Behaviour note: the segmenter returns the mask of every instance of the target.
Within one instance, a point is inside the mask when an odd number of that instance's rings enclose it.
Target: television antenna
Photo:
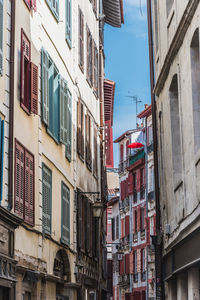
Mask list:
[[[143,102],[137,97],[139,96],[135,95],[128,95],[124,97],[128,98],[133,99],[131,100],[135,103],[136,107],[136,129],[137,127],[137,122],[138,108],[138,104]]]

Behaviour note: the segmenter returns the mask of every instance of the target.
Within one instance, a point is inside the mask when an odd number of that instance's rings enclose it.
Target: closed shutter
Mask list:
[[[87,239],[87,243],[86,247],[87,253],[90,253],[90,238],[91,240],[90,235],[90,212],[91,214],[90,207],[90,201],[89,203],[88,199],[86,199],[86,207],[87,213],[86,211],[87,215],[86,221],[87,233],[86,231]]]
[[[4,152],[4,119],[3,121],[0,117],[0,202],[2,201],[3,191],[3,168]]]
[[[60,84],[60,141],[67,146],[67,129],[68,119],[67,121],[68,113],[67,114],[68,107],[68,97],[67,86],[67,82],[62,78],[61,77]]]
[[[30,98],[31,96],[30,89],[31,77],[30,79],[31,71],[30,67],[31,49],[31,45],[29,40],[26,36],[22,28],[21,31],[21,75],[20,90],[21,106],[28,112],[30,112]]]
[[[0,75],[2,75],[3,71],[3,0],[0,0]]]
[[[129,259],[129,254],[125,254],[125,272],[126,274],[130,274],[130,268],[129,261],[130,257]]]
[[[41,53],[42,57],[42,71],[41,78],[42,96],[42,118],[44,123],[48,126],[49,124],[49,57],[47,53],[43,48]]]
[[[72,13],[71,4],[71,0],[66,0],[66,38],[70,46],[71,46],[71,33],[72,35],[71,26],[72,26],[71,21],[71,16],[72,18],[71,13]]]
[[[156,234],[156,213],[153,217],[153,232],[155,236]]]
[[[50,169],[48,168],[43,164],[42,171],[42,190],[43,208],[43,231],[46,233],[51,234],[51,212],[52,194],[52,173]]]
[[[120,238],[119,237],[119,216],[117,216],[116,219],[116,239]]]
[[[34,158],[32,154],[25,150],[25,187],[24,191],[25,195],[24,202],[24,221],[32,225],[34,224]]]
[[[128,180],[128,195],[132,195],[133,193],[133,174],[131,173],[129,173]]]
[[[98,162],[97,147],[97,130],[98,129],[94,128],[94,162],[93,167],[94,175],[97,176],[98,168],[97,170]]]
[[[80,99],[77,103],[77,151],[80,156],[81,153],[81,104]]]
[[[135,222],[135,210],[133,210],[133,234],[136,233]]]
[[[129,256],[130,269],[128,270],[130,270],[130,274],[133,274],[134,272],[134,252],[131,252]]]
[[[31,112],[35,114],[38,114],[38,68],[35,64],[31,63]]]
[[[67,124],[67,139],[66,152],[66,156],[69,161],[71,161],[71,152],[72,136],[72,96],[68,88],[67,93]]]
[[[140,223],[141,220],[141,216],[140,218],[141,212],[141,210],[139,206],[137,209],[137,231],[139,232],[141,228],[141,221]]]
[[[130,217],[129,216],[125,216],[125,236],[129,236],[130,232],[130,228],[129,221]]]
[[[15,203],[14,210],[16,213],[18,215],[23,218],[24,206],[24,170],[25,152],[23,146],[22,146],[17,142],[16,141],[15,152]]]
[[[62,182],[61,191],[63,192],[61,193],[62,199],[62,210],[61,214],[62,218],[61,233],[61,241],[65,244],[70,245],[70,191],[68,187]]]
[[[93,60],[94,58],[93,66],[94,72],[93,70],[93,75],[94,79],[93,82],[94,90],[97,95],[98,91],[98,51],[95,43],[94,42],[93,51]]]
[[[141,272],[141,249],[137,249],[137,271],[138,273]]]

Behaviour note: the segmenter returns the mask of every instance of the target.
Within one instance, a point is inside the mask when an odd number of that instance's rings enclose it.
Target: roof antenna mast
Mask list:
[[[134,103],[135,101],[136,109],[136,130],[137,128],[137,121],[138,117],[137,119],[138,111],[138,103],[142,103],[143,102],[139,99],[137,95],[129,95],[131,96],[126,96],[127,98],[131,98]]]

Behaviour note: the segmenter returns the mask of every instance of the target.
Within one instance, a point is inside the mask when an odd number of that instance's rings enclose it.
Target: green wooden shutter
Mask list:
[[[71,0],[66,0],[66,38],[70,46],[71,46],[71,44],[72,36],[71,38],[72,33],[71,26],[72,26],[71,23],[72,14],[71,16],[72,11],[71,6]]]
[[[61,216],[62,214],[61,235],[61,241],[65,244],[69,245],[70,243],[70,191],[68,187],[62,182],[62,209]]]
[[[59,19],[59,0],[54,0],[50,1],[52,2],[52,10],[56,18]]]
[[[63,78],[61,78],[60,87],[60,141],[67,146],[67,139],[68,135],[67,130],[67,118],[68,100],[67,83]]]
[[[67,139],[66,152],[66,156],[69,161],[71,161],[71,148],[72,126],[72,96],[68,88],[67,95],[68,100],[67,103]]]
[[[44,123],[48,126],[49,124],[49,58],[47,53],[43,48],[42,51],[42,72],[41,76],[42,94],[42,118]]]
[[[0,0],[0,75],[2,75],[3,65],[3,0]]]
[[[50,169],[48,168],[43,164],[42,169],[42,191],[43,209],[43,220],[42,218],[43,225],[43,231],[46,233],[51,234],[51,215],[52,197],[52,173]]]

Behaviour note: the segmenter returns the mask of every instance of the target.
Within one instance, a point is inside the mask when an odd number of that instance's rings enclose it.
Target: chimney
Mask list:
[[[145,109],[148,108],[149,105],[147,104],[145,104]]]

